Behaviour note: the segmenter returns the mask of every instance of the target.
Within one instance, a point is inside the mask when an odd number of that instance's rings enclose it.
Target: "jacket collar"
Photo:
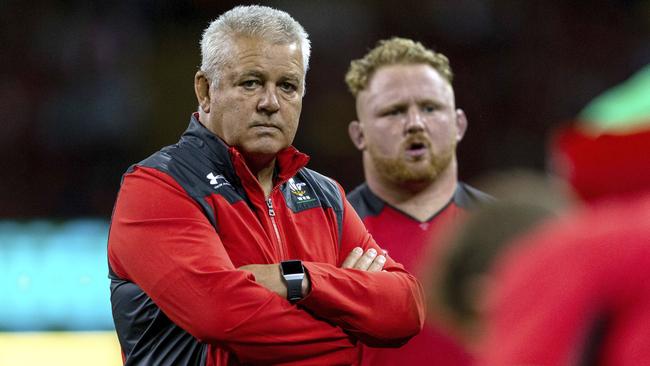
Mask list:
[[[227,145],[223,140],[205,127],[199,120],[199,114],[196,112],[191,115],[189,126],[181,138],[181,143],[188,142],[198,146],[214,164],[227,174],[231,174],[236,175],[239,180],[250,187],[253,183],[257,184],[257,179],[251,172],[247,166],[241,152],[235,147]],[[299,151],[292,145],[278,152],[276,159],[276,174],[274,180],[274,187],[284,183],[308,163],[309,156]]]

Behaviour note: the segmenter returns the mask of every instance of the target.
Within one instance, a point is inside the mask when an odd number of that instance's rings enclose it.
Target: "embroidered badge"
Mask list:
[[[307,193],[306,189],[302,188],[306,186],[306,183],[296,182],[292,177],[288,181],[288,185],[291,193],[296,199],[298,203],[307,203],[315,200]]]

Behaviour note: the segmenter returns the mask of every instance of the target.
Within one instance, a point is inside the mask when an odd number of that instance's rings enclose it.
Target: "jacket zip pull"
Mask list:
[[[271,197],[269,197],[266,201],[268,209],[268,213],[270,217],[273,227],[276,236],[281,259],[285,257],[281,239],[280,235],[275,219],[275,213],[272,202]]]
[[[269,197],[266,202],[268,208],[268,212],[270,217],[274,217],[275,215],[274,209],[272,203],[271,198]]]

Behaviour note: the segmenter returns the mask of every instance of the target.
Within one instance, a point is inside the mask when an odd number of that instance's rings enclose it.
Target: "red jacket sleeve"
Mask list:
[[[137,284],[160,308],[171,320],[201,341],[223,345],[234,352],[242,362],[289,362],[353,347],[353,342],[341,328],[316,318],[256,283],[252,274],[234,267],[217,233],[194,201],[190,199],[182,188],[166,174],[147,168],[138,168],[124,178],[116,204],[111,225],[108,253],[111,266],[118,275]]]
[[[377,346],[400,346],[421,331],[425,316],[424,296],[420,283],[399,264],[389,258],[384,266],[385,272],[369,272],[353,269],[342,269],[329,264],[308,262],[304,264],[309,273],[312,289],[309,295],[299,303],[318,315],[335,323],[367,344]],[[381,249],[370,235],[350,203],[345,198],[344,203],[343,228],[339,266],[355,246],[360,246],[365,250],[373,247],[381,254]]]

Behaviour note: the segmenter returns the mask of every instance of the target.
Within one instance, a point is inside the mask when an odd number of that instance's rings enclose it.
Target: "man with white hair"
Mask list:
[[[422,286],[402,266],[384,256],[346,199],[341,187],[334,181],[304,167],[309,158],[291,146],[298,125],[310,48],[304,29],[285,12],[257,5],[233,8],[211,23],[201,39],[202,65],[195,77],[195,89],[200,111],[192,115],[189,126],[177,144],[166,147],[129,169],[124,176],[111,222],[108,252],[113,314],[125,364],[206,365],[269,364],[358,365],[359,343],[398,347],[420,331],[424,319]],[[391,316],[378,316],[378,307]]]

